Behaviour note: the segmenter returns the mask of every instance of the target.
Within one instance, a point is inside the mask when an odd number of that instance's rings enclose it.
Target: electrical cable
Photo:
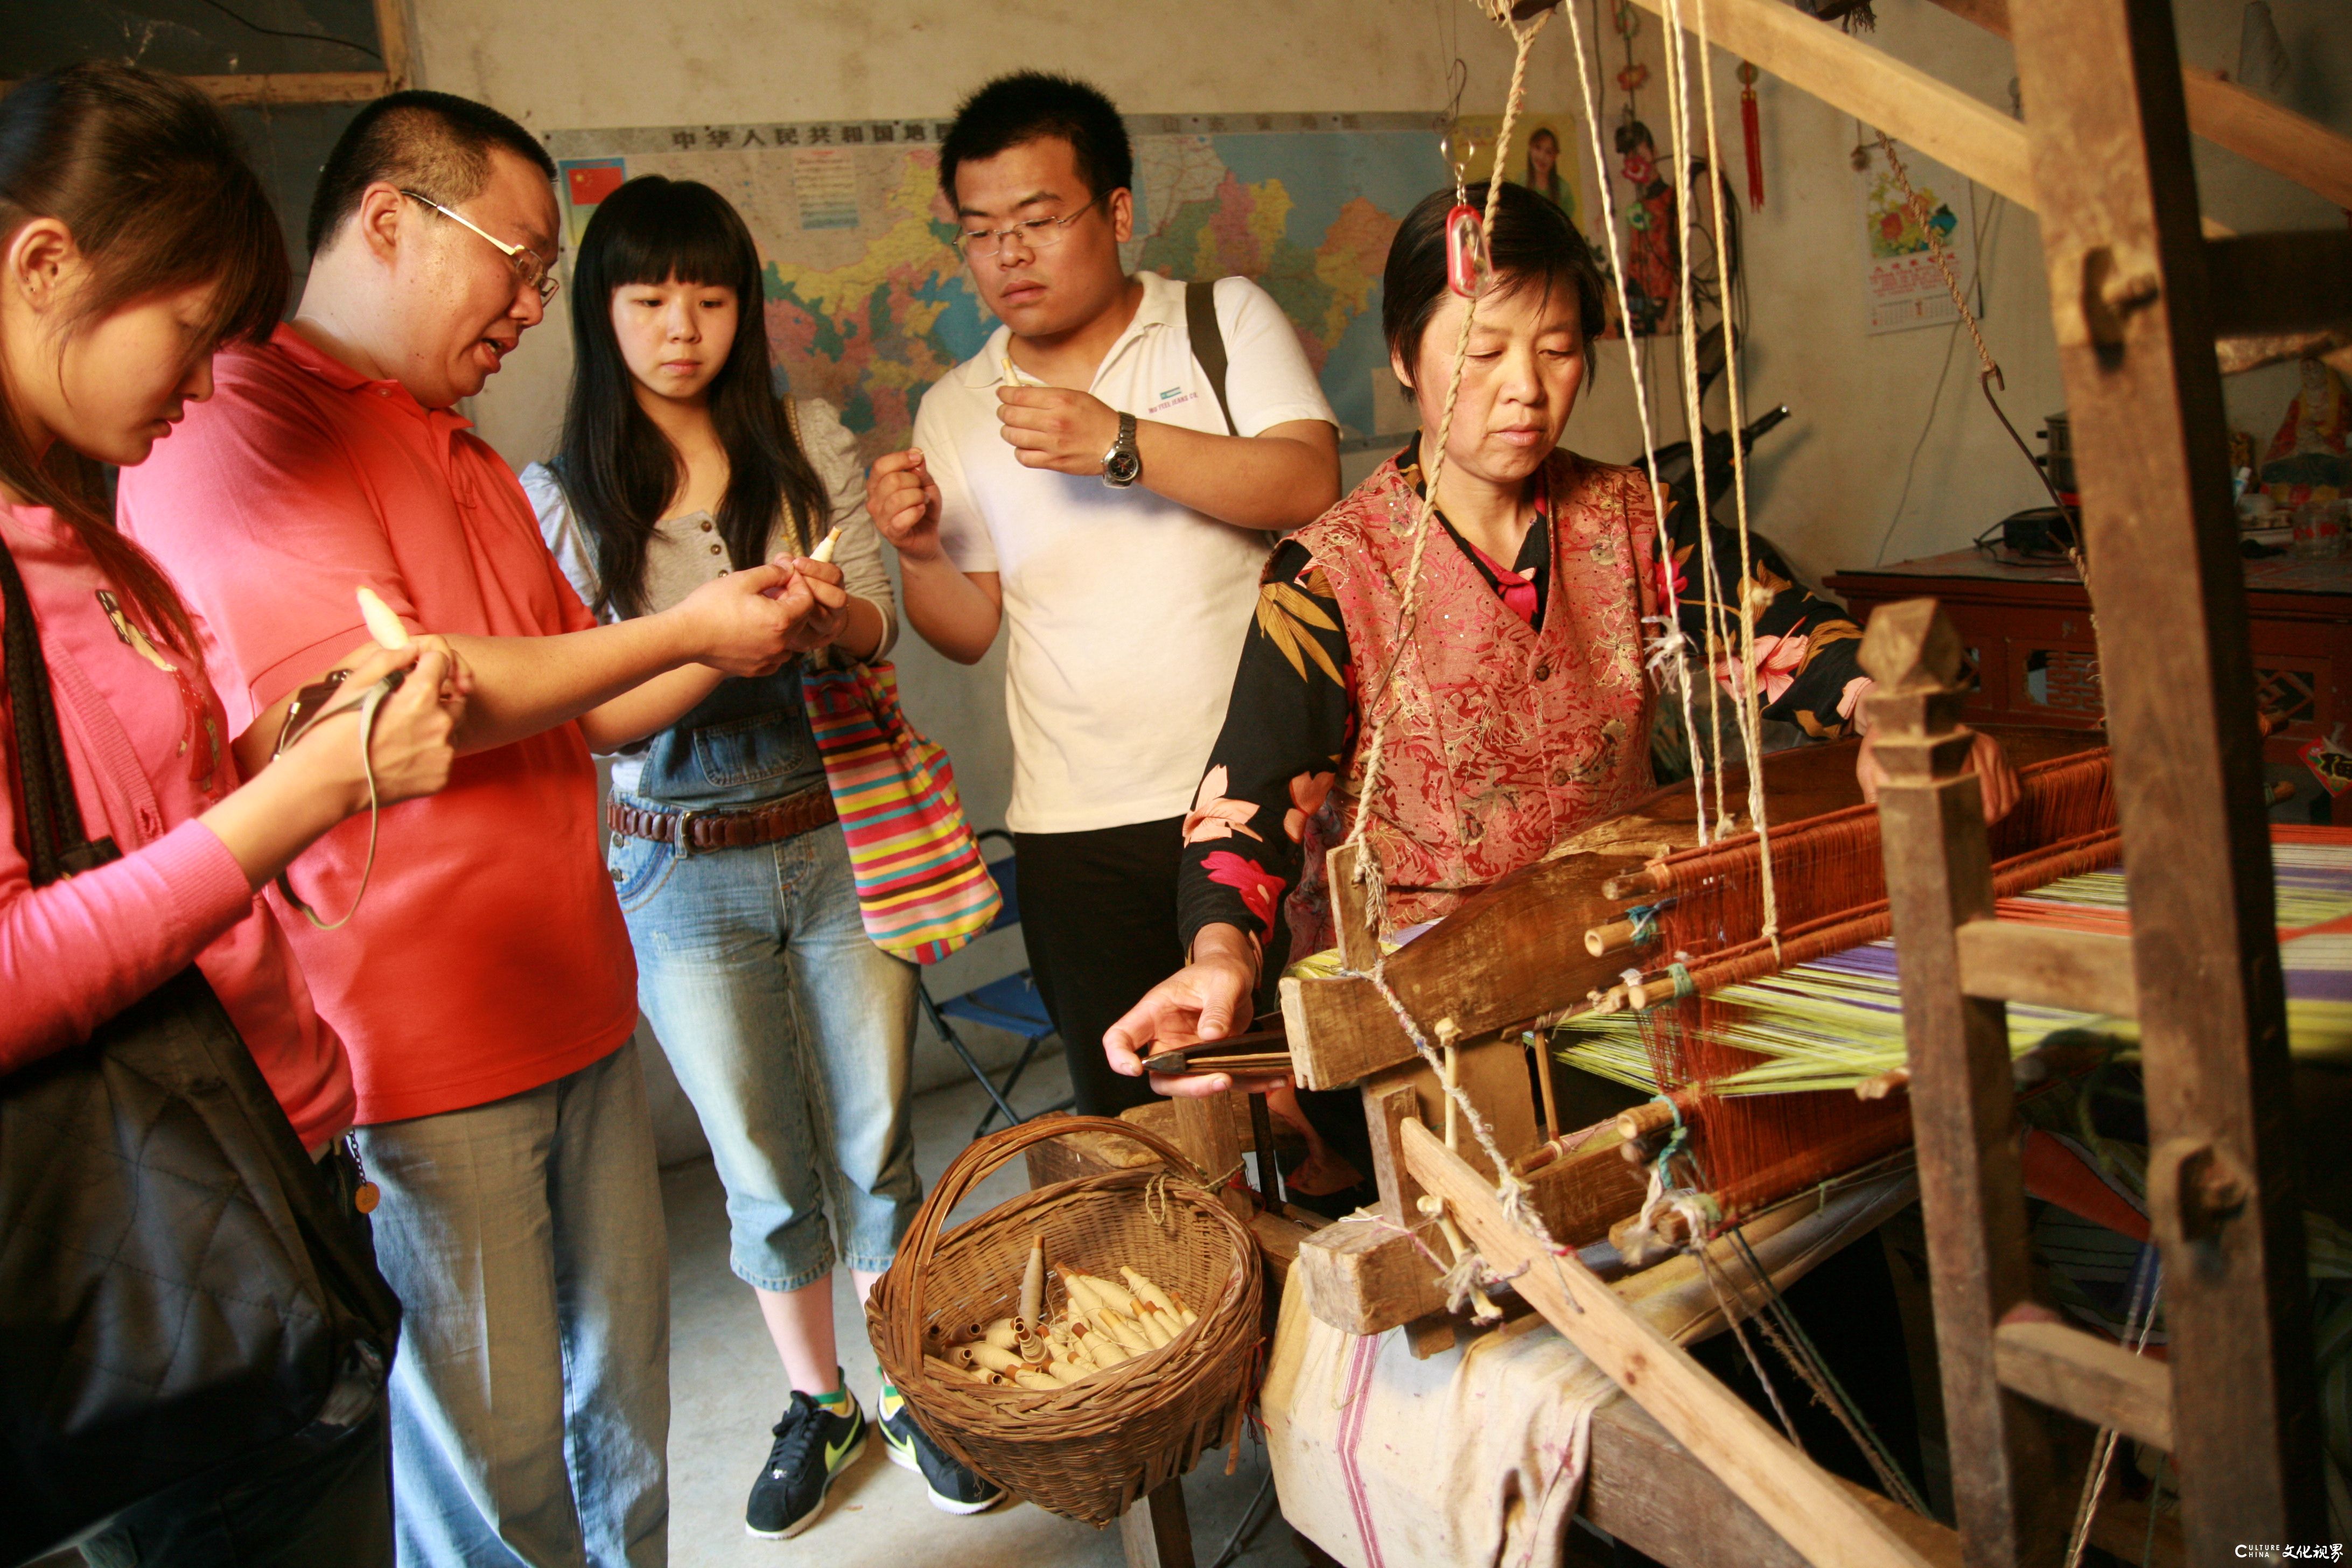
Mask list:
[[[1955,321],[1948,335],[1945,356],[1936,382],[1928,413],[1906,464],[1904,484],[1873,563],[1883,563],[1899,525],[1916,475],[1916,463],[1938,415],[1942,387],[1948,380],[1949,367],[1964,321]],[[2005,199],[1995,194],[1990,197],[1990,211],[1978,218],[1974,232],[1975,261],[1968,291],[1978,294],[1981,310],[1981,283],[1989,249],[1994,242],[2000,220],[2006,209]],[[1971,207],[1976,208],[1977,185],[1970,180]]]
[[[300,41],[331,45],[353,50],[381,63],[383,58],[375,47],[330,34],[301,32],[270,26],[252,20],[219,0],[201,0],[202,3],[257,34]]]
[[[1258,1511],[1273,1486],[1271,1468],[1223,1548],[1207,1568],[1226,1568],[1247,1540],[1255,1537]]]

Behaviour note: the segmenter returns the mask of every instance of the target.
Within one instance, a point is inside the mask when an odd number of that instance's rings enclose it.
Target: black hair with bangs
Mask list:
[[[707,390],[710,415],[730,464],[730,482],[716,521],[734,569],[764,562],[781,508],[788,514],[787,534],[804,553],[831,516],[831,498],[793,434],[778,392],[765,322],[763,289],[755,243],[740,215],[719,193],[698,183],[647,174],[625,183],[599,205],[583,237],[569,292],[576,360],[559,450],[551,464],[594,547],[603,608],[625,618],[645,612],[644,567],[653,531],[684,480],[678,452],[642,409],[612,321],[613,295],[620,288],[673,280],[730,288],[739,301],[738,328],[727,358]]]
[[[1602,279],[1588,242],[1559,205],[1522,185],[1506,180],[1498,200],[1489,249],[1494,288],[1507,291],[1533,284],[1571,289],[1578,303],[1580,331],[1588,348],[1605,321]],[[1446,216],[1456,202],[1453,191],[1442,189],[1423,199],[1403,220],[1392,242],[1383,274],[1382,326],[1389,349],[1400,363],[1413,366],[1428,324],[1448,292]],[[1467,204],[1484,212],[1489,186],[1483,183],[1467,187]]]
[[[155,296],[210,284],[215,289],[195,351],[209,357],[224,342],[268,340],[283,311],[290,280],[283,235],[266,192],[217,106],[185,80],[118,64],[84,63],[21,80],[0,102],[0,244],[36,218],[64,223],[89,268],[89,280],[66,301],[57,348],[125,306]],[[37,504],[53,509],[126,598],[149,632],[186,658],[201,662],[200,645],[183,603],[161,568],[113,524],[100,465],[59,441],[39,455],[0,384],[0,478]]]

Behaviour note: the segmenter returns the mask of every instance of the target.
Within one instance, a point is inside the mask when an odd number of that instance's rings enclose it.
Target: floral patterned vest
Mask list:
[[[1652,787],[1648,758],[1651,689],[1643,670],[1641,618],[1651,611],[1655,522],[1647,488],[1637,472],[1556,450],[1547,465],[1552,556],[1543,625],[1533,628],[1508,609],[1459,548],[1438,531],[1424,551],[1418,633],[1399,657],[1402,601],[1420,499],[1391,458],[1332,510],[1297,534],[1340,605],[1360,697],[1361,726],[1343,778],[1307,831],[1305,871],[1288,912],[1294,958],[1333,945],[1322,854],[1353,827],[1373,725],[1386,717],[1386,749],[1368,835],[1387,881],[1390,931],[1447,914],[1470,892],[1530,863],[1590,824],[1622,811]]]

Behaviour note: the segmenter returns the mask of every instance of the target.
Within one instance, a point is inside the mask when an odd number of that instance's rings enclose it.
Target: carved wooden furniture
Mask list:
[[[2073,566],[2063,564],[2011,565],[1975,550],[1831,574],[1824,582],[1864,621],[1878,605],[1918,595],[1934,596],[1950,618],[1976,668],[1960,716],[1970,725],[2042,726],[2082,730],[2101,728],[2106,709],[2088,598]],[[2252,659],[2254,702],[2281,722],[2263,744],[2264,762],[2301,775],[2300,747],[2352,717],[2352,556],[2310,561],[2285,556],[2243,562],[2244,605]],[[2332,798],[2332,821],[2352,825],[2352,791]]]

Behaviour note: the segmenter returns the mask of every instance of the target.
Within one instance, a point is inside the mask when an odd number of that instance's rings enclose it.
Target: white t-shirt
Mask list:
[[[1019,833],[1079,832],[1178,816],[1189,809],[1228,700],[1271,536],[1218,521],[1142,488],[1113,489],[1097,478],[1022,468],[997,416],[1010,330],[1000,326],[979,354],[942,377],[921,398],[913,437],[940,489],[942,548],[960,570],[1000,574],[1009,635],[1006,693],[1016,768],[1007,825]],[[1211,386],[1191,353],[1182,284],[1146,271],[1137,315],[1101,363],[1088,391],[1116,411],[1219,436],[1228,432]],[[1235,427],[1245,437],[1293,420],[1336,422],[1291,323],[1264,289],[1243,278],[1218,282],[1213,297],[1228,358],[1227,392]]]

